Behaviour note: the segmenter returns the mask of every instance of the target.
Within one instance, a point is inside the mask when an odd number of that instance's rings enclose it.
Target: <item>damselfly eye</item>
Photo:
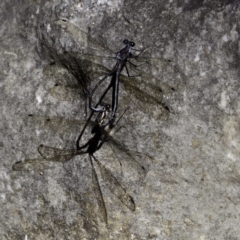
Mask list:
[[[129,41],[126,39],[122,42],[126,45],[126,43],[127,45]]]
[[[133,43],[132,41],[130,44],[131,47],[134,47],[135,45],[134,41]]]

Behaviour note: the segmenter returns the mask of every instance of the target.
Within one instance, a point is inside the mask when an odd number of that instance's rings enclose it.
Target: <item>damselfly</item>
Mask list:
[[[130,210],[135,211],[135,206],[133,198],[127,193],[120,183],[106,167],[92,154],[99,149],[97,144],[93,140],[92,147],[86,150],[88,151],[83,151],[83,149],[76,150],[70,149],[62,149],[41,145],[39,146],[38,150],[42,158],[32,159],[27,159],[22,162],[16,162],[13,166],[13,170],[17,171],[37,169],[38,170],[42,170],[47,166],[47,162],[58,162],[65,163],[69,161],[74,157],[88,153],[92,169],[92,176],[93,188],[96,195],[97,200],[101,214],[103,217],[105,222],[107,223],[107,213],[98,178],[95,170],[94,163],[95,162],[100,170],[102,177],[113,194],[117,196],[123,204],[127,206]],[[63,126],[70,120],[59,119],[55,117],[52,121],[50,117],[45,117],[45,120],[49,128],[49,124],[55,125],[56,121],[58,126]],[[113,142],[113,146],[118,149],[117,142],[112,141],[112,136],[111,138],[110,133],[114,126],[112,126],[112,129],[108,132],[109,138],[105,140],[109,143]],[[32,116],[28,116],[33,120],[35,118],[38,123],[43,121],[44,117],[39,121],[40,117]],[[132,163],[139,168],[138,170],[144,171],[137,162],[133,159]],[[128,157],[132,157],[135,153],[134,152],[131,156],[130,151],[126,151],[126,155],[128,155]],[[125,151],[122,146],[118,151]],[[64,125],[59,123],[64,120]],[[94,129],[96,123],[92,123]],[[73,122],[70,123],[73,124]]]
[[[80,54],[73,53],[68,50],[67,41],[64,44],[63,52],[65,53],[54,55],[52,52],[53,46],[50,52],[51,57],[57,64],[65,69],[69,72],[76,71],[83,74],[81,76],[75,77],[82,87],[84,85],[84,91],[80,88],[76,89],[76,85],[73,84],[72,93],[66,94],[67,91],[71,92],[71,84],[66,83],[66,87],[58,83],[52,90],[52,94],[62,99],[67,95],[66,99],[73,99],[72,95],[77,96],[76,92],[84,92],[83,94],[86,98],[86,93],[89,89],[86,84],[81,84],[87,82],[89,86],[92,81],[95,85],[94,80],[97,80],[92,76],[96,76],[104,75],[104,77],[100,78],[100,83],[107,77],[112,75],[111,83],[108,86],[104,91],[98,103],[105,97],[105,95],[112,86],[113,90],[112,101],[113,111],[113,115],[115,115],[118,104],[118,90],[119,74],[128,61],[130,52],[129,51],[129,47],[118,52],[117,56],[122,56],[119,52],[123,51],[127,58],[121,57],[124,60],[119,60],[113,69],[109,69],[105,68],[103,73],[103,65],[95,63],[103,57],[91,54],[88,54],[88,50],[91,48],[110,52],[109,48],[92,39],[88,34],[81,30],[73,24],[69,22],[59,20],[52,23],[56,26],[60,26],[61,32],[63,32],[66,39],[70,39],[76,43],[78,49],[84,47],[87,49],[87,53],[82,50]],[[165,93],[174,92],[173,88],[155,78],[148,74],[138,71],[137,72],[141,75],[141,80],[134,78],[124,78],[120,75],[120,81],[122,81],[126,89],[130,94],[134,100],[135,104],[145,111],[148,111],[152,117],[166,119],[169,114],[169,108],[163,103],[163,94]],[[151,62],[152,58],[143,58],[145,62]],[[165,64],[169,64],[169,60],[162,60]],[[90,75],[89,73],[88,69],[94,69]],[[134,58],[139,61],[139,57]],[[94,87],[93,92],[97,89]],[[88,75],[88,79],[84,78]],[[151,114],[149,109],[152,109]],[[136,66],[137,65],[131,64],[130,65]]]

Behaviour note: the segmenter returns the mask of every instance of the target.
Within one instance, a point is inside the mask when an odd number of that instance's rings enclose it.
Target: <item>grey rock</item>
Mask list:
[[[240,207],[240,90],[239,75],[240,43],[239,26],[240,6],[237,0],[205,1],[73,1],[26,1],[5,0],[0,3],[1,14],[0,49],[2,59],[0,63],[0,157],[0,224],[0,235],[2,240],[38,239],[167,239],[171,240],[194,239],[204,240],[215,239],[240,239],[239,221]],[[74,148],[84,120],[84,100],[76,97],[79,93],[84,97],[84,92],[76,79],[77,70],[69,68],[78,62],[82,67],[87,60],[96,62],[83,69],[89,86],[93,83],[88,79],[93,73],[99,76],[103,73],[97,71],[113,68],[115,62],[114,55],[123,46],[121,41],[126,38],[136,42],[136,49],[145,49],[142,55],[152,64],[141,65],[142,78],[120,84],[119,116],[129,104],[130,108],[121,121],[124,126],[115,136],[121,147],[115,150],[107,143],[95,156],[114,175],[134,200],[136,209],[133,213],[108,189],[103,178],[99,179],[108,214],[108,225],[105,224],[98,208],[92,185],[91,165],[87,156],[78,156],[65,163],[45,162],[21,171],[13,167],[16,162],[28,159],[29,164],[41,158],[36,148],[42,144],[64,149]],[[145,167],[145,175],[141,174],[135,165],[125,159],[129,156]],[[56,83],[67,86],[70,90],[68,95],[53,87]],[[107,55],[101,44],[114,51]],[[98,56],[104,55],[112,58],[101,60]],[[94,49],[97,43],[102,43]]]

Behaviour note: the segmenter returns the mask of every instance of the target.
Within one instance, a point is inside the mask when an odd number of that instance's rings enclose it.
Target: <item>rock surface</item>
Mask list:
[[[121,1],[74,1],[70,0],[58,1],[29,1],[3,0],[0,4],[1,13],[0,48],[2,59],[0,65],[1,88],[0,123],[1,132],[0,147],[1,164],[0,169],[0,235],[3,240],[36,239],[172,239],[192,239],[207,240],[214,239],[240,239],[239,217],[240,213],[240,89],[239,77],[240,43],[239,31],[240,3],[234,0],[208,1]],[[92,48],[90,39],[95,39],[114,51],[107,56],[114,57],[115,52],[122,48],[122,42],[125,38],[134,40],[137,49],[146,49],[141,55],[151,57],[151,65],[145,64],[140,67],[146,74],[132,82],[156,97],[158,88],[162,104],[152,106],[149,99],[142,103],[139,95],[134,97],[129,93],[135,91],[133,85],[120,84],[119,115],[130,104],[130,108],[121,120],[124,127],[114,136],[121,144],[121,149],[114,150],[107,143],[95,156],[109,169],[134,199],[136,206],[135,212],[130,211],[108,190],[103,178],[99,178],[108,214],[108,225],[105,224],[99,211],[92,186],[92,177],[91,166],[87,156],[79,156],[64,164],[48,162],[26,171],[13,171],[12,167],[15,162],[27,159],[40,159],[37,149],[40,144],[63,148],[74,148],[76,139],[83,125],[84,115],[84,101],[71,95],[65,102],[57,99],[52,92],[52,87],[57,83],[74,86],[76,83],[69,70],[58,68],[50,64],[54,61],[65,61],[71,66],[77,54],[84,56],[84,53],[103,55],[103,51]],[[131,150],[132,158],[139,161],[146,169],[145,175],[141,174],[135,165],[126,159],[126,148]],[[114,65],[115,59],[98,60],[97,64],[90,67],[104,66],[110,70]],[[82,39],[81,31],[85,32],[89,38]],[[167,107],[170,111],[169,117],[163,114]],[[64,58],[64,51],[70,53],[70,58]],[[83,69],[87,73],[86,78],[94,71]],[[155,90],[147,89],[150,85],[156,86]]]

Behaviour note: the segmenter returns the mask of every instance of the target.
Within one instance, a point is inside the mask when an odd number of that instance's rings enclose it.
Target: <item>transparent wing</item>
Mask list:
[[[51,133],[59,135],[61,135],[61,137],[68,138],[70,142],[71,141],[75,141],[77,137],[86,125],[86,121],[84,120],[71,119],[60,117],[45,116],[35,115],[29,115],[27,118],[27,124],[30,124],[36,126],[40,126],[41,128],[39,129],[46,129]],[[91,130],[94,125],[95,125],[95,121],[90,120],[88,123],[88,127],[86,131],[84,131],[84,139],[87,141],[91,135]]]
[[[155,89],[163,93],[172,93],[176,90],[173,87],[166,83],[165,83],[157,78],[153,76],[150,74],[145,74],[147,73],[140,70],[138,68],[137,71],[141,77],[141,82],[145,84],[144,85],[149,87],[149,88],[154,90]]]
[[[107,213],[106,209],[105,204],[102,193],[99,183],[98,178],[93,164],[90,154],[89,156],[92,168],[92,179],[93,187],[97,200],[98,204],[101,214],[103,217],[106,224],[107,224]]]
[[[102,52],[107,52],[113,54],[113,51],[108,48],[108,46],[101,43],[93,38],[87,33],[82,30],[72,23],[64,20],[59,20],[52,23],[58,25],[62,30],[63,28],[64,33],[68,33],[72,39],[73,38],[77,43],[78,41],[79,46],[83,48],[84,49],[88,48],[88,50],[90,50],[89,48],[91,48],[95,50],[95,51],[101,49]]]
[[[114,138],[110,136],[108,141],[109,145],[116,157],[121,159],[121,161],[124,161],[135,169],[140,176],[145,177],[146,171],[145,172],[145,167],[139,163],[136,159],[136,158],[140,158],[144,155],[140,153],[135,151],[132,151],[126,148],[121,142]]]
[[[54,59],[54,64],[45,67],[44,71],[44,75],[53,79],[58,83],[54,85],[50,91],[52,96],[60,100],[69,101],[73,101],[78,100],[81,98],[86,100],[88,92],[90,91],[90,85],[100,77],[106,74],[106,69],[100,64],[95,63],[89,60],[83,60],[81,55],[76,53],[68,52],[69,53],[57,54]]]
[[[121,76],[121,80],[124,86],[126,92],[127,92],[131,99],[138,108],[143,112],[150,116],[155,118],[157,120],[163,119],[166,120],[169,116],[170,112],[169,111],[163,103],[163,95],[161,89],[151,84],[145,84],[145,82],[140,82],[140,81],[133,78],[129,79],[129,78],[125,76]]]
[[[49,162],[42,158],[36,158],[34,159],[25,159],[24,161],[20,161],[13,164],[12,169],[12,170],[17,171],[27,171],[36,170],[41,171],[47,168],[50,168]]]
[[[123,204],[127,206],[130,210],[135,211],[135,204],[133,199],[130,195],[126,193],[126,191],[122,186],[112,174],[109,170],[108,170],[93,156],[100,169],[103,179],[105,180],[108,186],[108,187],[111,191]]]
[[[72,102],[79,99],[81,95],[81,91],[79,89],[72,86],[63,85],[59,84],[57,84],[52,87],[50,91],[50,92],[53,97],[59,100],[64,101]]]
[[[94,78],[93,74],[94,70],[90,60],[82,60],[78,57],[75,56],[78,54],[70,53],[64,53],[60,54],[56,53],[53,59],[55,61],[51,65],[46,67],[44,70],[44,75],[49,75],[56,80],[58,84],[62,85],[66,85],[66,87],[73,87],[78,95],[78,98],[86,98],[91,82]]]
[[[75,156],[84,154],[84,152],[79,150],[74,150],[70,149],[66,150],[47,146],[43,145],[38,146],[38,150],[42,158],[28,159],[23,160],[25,161],[20,161],[13,164],[12,169],[16,171],[19,171],[42,170],[46,168],[51,168],[51,165],[49,165],[49,162],[62,162],[62,163],[66,162],[70,160]],[[38,119],[40,122],[46,118],[43,117]]]
[[[43,128],[48,130],[52,132],[58,132],[58,133],[62,132],[67,134],[68,133],[79,132],[84,124],[87,122],[84,120],[71,119],[62,117],[47,116],[35,115],[34,115],[31,114],[25,117],[27,125],[37,126],[41,126]]]
[[[51,95],[55,98],[62,101],[67,101],[71,102],[79,100],[81,95],[80,96],[80,92],[76,87],[67,85],[57,84],[53,86],[50,91]]]
[[[61,149],[47,146],[43,145],[41,145],[38,147],[38,151],[43,158],[47,161],[58,162],[66,162],[70,160],[75,156],[85,154],[85,152],[84,151],[67,149]]]

